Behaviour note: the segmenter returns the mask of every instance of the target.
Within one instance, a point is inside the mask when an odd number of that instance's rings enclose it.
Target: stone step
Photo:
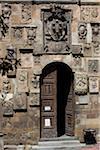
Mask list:
[[[38,143],[38,145],[34,147],[33,145],[32,150],[80,150],[83,146],[84,148],[85,144],[81,144],[80,141],[75,137],[64,136],[60,137],[47,139],[41,139]]]
[[[65,140],[67,141],[63,140],[65,141],[62,140],[60,141],[49,141],[39,142],[38,145],[40,146],[44,146],[48,145],[46,146],[57,145],[74,145],[72,144],[76,145],[80,145],[80,142],[77,140],[67,140],[69,141]]]

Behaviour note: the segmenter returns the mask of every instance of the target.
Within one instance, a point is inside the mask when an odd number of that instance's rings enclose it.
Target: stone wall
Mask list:
[[[0,1],[0,73],[1,71],[0,78],[0,129],[4,135],[4,144],[9,144],[13,145],[18,144],[36,144],[40,137],[40,85],[39,81],[42,70],[46,65],[52,62],[62,62],[70,66],[75,74],[75,84],[74,88],[75,94],[75,135],[80,138],[81,141],[83,141],[83,129],[91,128],[96,129],[97,133],[97,140],[99,140],[99,131],[100,123],[99,125],[100,115],[99,109],[100,107],[100,5],[99,1],[93,5],[94,1],[88,1],[88,6],[85,0],[80,3],[78,1],[74,1],[74,4],[66,2],[60,4],[41,2],[42,3],[25,2],[13,1],[8,2]],[[57,19],[53,20],[54,14],[57,14]],[[50,24],[53,24],[54,27],[52,31]],[[50,21],[50,16],[53,18]]]

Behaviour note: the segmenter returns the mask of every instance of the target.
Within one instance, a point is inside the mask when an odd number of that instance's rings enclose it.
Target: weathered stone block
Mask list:
[[[19,93],[15,95],[14,100],[14,110],[18,111],[19,110],[20,111],[28,109],[27,108],[27,97],[26,93]]]
[[[32,53],[23,53],[19,54],[21,55],[21,67],[25,68],[29,68],[33,67],[33,57]]]
[[[28,92],[28,70],[26,69],[27,70],[23,69],[18,69],[17,72],[17,82],[18,88],[18,92]]]

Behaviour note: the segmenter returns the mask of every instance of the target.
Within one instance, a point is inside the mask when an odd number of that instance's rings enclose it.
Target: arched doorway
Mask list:
[[[47,65],[42,71],[41,78],[40,77],[41,96],[40,94],[41,102],[41,138],[48,138],[57,137],[61,136],[65,134],[70,136],[74,135],[74,104],[73,85],[73,73],[70,67],[67,65],[63,63],[58,62],[54,62]]]

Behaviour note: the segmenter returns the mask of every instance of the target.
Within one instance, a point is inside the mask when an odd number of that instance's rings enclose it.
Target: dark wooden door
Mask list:
[[[57,105],[56,101],[57,85],[57,70],[51,70],[53,71],[49,73],[50,74],[44,73],[41,79],[41,137],[44,138],[56,137],[57,135],[57,127],[56,123],[57,115],[56,109]]]
[[[65,134],[69,135],[73,135],[74,131],[74,112],[73,105],[74,107],[73,100],[73,91],[72,84],[73,86],[72,79],[72,72],[64,65],[54,65],[52,66],[47,68],[43,70],[41,77],[41,138],[50,138],[60,136]]]

